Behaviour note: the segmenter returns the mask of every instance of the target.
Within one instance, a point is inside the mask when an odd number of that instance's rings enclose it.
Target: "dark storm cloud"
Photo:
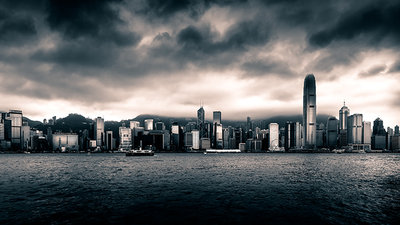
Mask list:
[[[205,24],[196,26],[190,25],[179,30],[176,35],[172,36],[167,32],[157,34],[153,39],[151,46],[143,50],[147,51],[146,58],[137,59],[142,62],[138,64],[129,65],[130,70],[136,72],[136,75],[163,72],[169,71],[170,72],[186,69],[188,65],[195,65],[204,69],[209,69],[220,70],[228,67],[239,60],[243,54],[258,46],[262,46],[268,43],[270,39],[270,25],[263,21],[262,22],[256,20],[245,20],[228,27],[227,31],[223,34],[213,31],[210,24]]]
[[[82,102],[86,104],[89,104],[97,102],[102,102],[115,101],[120,98],[114,94],[112,89],[107,89],[99,87],[96,83],[87,82],[87,81],[78,76],[66,76],[63,73],[57,74],[57,71],[53,71],[51,76],[37,73],[39,72],[33,70],[30,74],[25,74],[22,72],[13,79],[4,79],[3,84],[0,88],[0,91],[6,93],[14,93],[19,96],[32,97],[36,99],[55,100],[64,99],[76,102]]]
[[[147,4],[142,12],[146,14],[150,14],[152,16],[156,16],[163,17],[172,15],[180,11],[185,11],[190,10],[192,16],[196,16],[199,12],[197,12],[190,6],[199,5],[203,3],[204,2],[199,1],[183,0],[150,0],[145,2],[147,3]]]
[[[400,32],[400,7],[400,2],[395,2],[393,3],[388,1],[378,2],[375,1],[370,4],[361,8],[355,8],[354,10],[350,10],[341,17],[335,25],[311,34],[309,39],[309,43],[314,46],[322,47],[326,47],[334,41],[339,41],[341,40],[348,41],[358,37],[367,36],[367,40],[370,41],[370,45],[375,45],[380,41],[386,38],[393,38],[393,41],[399,44]]]
[[[34,38],[35,38],[37,33],[33,18],[29,16],[17,15],[11,12],[8,12],[0,8],[0,45],[23,45],[28,43]]]
[[[28,0],[17,0],[19,1],[13,0],[2,0],[0,8],[1,7],[5,9],[7,9],[11,11],[17,11],[22,12],[20,11],[27,12],[31,12],[42,11],[47,0],[34,0],[36,1]]]
[[[0,62],[14,68],[7,71],[1,67],[0,76],[15,75],[10,80],[24,80],[24,85],[11,83],[5,91],[41,99],[64,99],[92,101],[116,101],[119,97],[112,90],[136,87],[154,87],[159,79],[170,78],[178,83],[180,78],[191,76],[193,82],[208,72],[225,75],[227,70],[232,71],[232,76],[246,74],[239,79],[253,78],[258,81],[265,77],[276,76],[294,80],[304,70],[321,74],[328,73],[339,67],[345,67],[360,62],[358,52],[378,47],[370,44],[388,38],[392,41],[398,40],[400,28],[398,24],[400,3],[385,3],[330,1],[271,0],[267,1],[189,0],[141,1],[106,0],[12,1],[0,2]],[[207,94],[200,85],[197,93],[191,96],[197,99],[213,99],[217,94],[221,98],[212,100],[216,103],[229,94],[217,91]],[[286,93],[281,92],[267,96],[284,101],[293,99]],[[178,92],[174,100],[189,104],[188,95]],[[168,92],[178,91],[163,83],[153,90]],[[96,87],[96,82],[108,84],[100,94]],[[390,64],[390,71],[399,71],[399,66]],[[20,51],[13,51],[14,46],[22,46]],[[372,74],[376,68],[364,68]],[[344,41],[343,46],[336,46],[337,41]],[[94,79],[94,84],[81,82]],[[308,53],[312,59],[306,59]]]
[[[255,20],[250,20],[248,21],[242,21],[229,27],[222,39],[223,40],[215,40],[219,35],[211,31],[210,26],[200,27],[188,26],[180,31],[177,36],[177,42],[181,50],[179,53],[184,58],[191,58],[197,60],[201,60],[206,59],[203,57],[217,57],[219,54],[230,53],[233,60],[236,54],[240,52],[244,53],[252,47],[265,45],[270,40],[270,27],[266,22]]]
[[[241,68],[249,75],[260,75],[273,74],[279,76],[286,77],[290,77],[295,76],[295,74],[290,68],[290,67],[287,62],[274,60],[273,59],[261,60],[257,59],[259,60],[254,60],[248,61],[242,64]]]
[[[334,49],[330,49],[320,54],[314,61],[310,63],[308,70],[312,71],[315,70],[320,71],[325,73],[329,73],[330,72],[336,68],[350,65],[358,61],[359,61],[358,52],[358,51],[354,50],[358,47],[354,47],[342,46]],[[341,76],[341,74],[337,74],[337,76]]]
[[[215,5],[220,6],[229,6],[236,5],[247,2],[247,0],[147,0],[144,5],[137,11],[139,14],[146,15],[150,20],[159,19],[165,22],[170,18],[177,14],[182,12],[191,18],[196,19],[203,15],[206,10]]]
[[[48,50],[40,50],[34,53],[31,57],[34,60],[53,63],[67,67],[71,66],[78,67],[85,67],[87,66],[97,68],[103,68],[112,65],[118,59],[118,55],[112,47],[102,45],[96,46],[91,43],[87,41],[77,41],[75,42],[65,42],[59,45],[56,49]]]
[[[133,32],[126,31],[118,26],[123,26],[125,22],[120,19],[118,11],[112,8],[113,4],[121,3],[121,0],[89,0],[85,1],[75,0],[62,0],[58,1],[49,1],[46,8],[48,14],[47,15],[46,20],[52,30],[61,32],[65,38],[76,40],[80,38],[87,38],[109,43],[112,42],[119,46],[136,45],[141,39],[140,35]]]

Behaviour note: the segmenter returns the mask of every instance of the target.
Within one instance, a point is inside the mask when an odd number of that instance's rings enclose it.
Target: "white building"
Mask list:
[[[95,120],[94,128],[95,132],[95,138],[97,147],[98,146],[103,146],[104,144],[105,137],[104,130],[104,118],[98,117]]]
[[[79,149],[79,142],[78,135],[74,133],[55,133],[51,136],[53,136],[53,150],[68,151],[78,151]]]
[[[298,122],[296,122],[295,125],[295,147],[296,149],[300,149],[302,146],[303,140],[302,133],[303,127],[302,129],[302,124]]]
[[[371,122],[364,121],[363,123],[362,138],[363,144],[367,144],[371,145],[371,137],[372,135]]]
[[[134,129],[135,128],[140,127],[140,122],[138,121],[130,121],[130,129]]]
[[[120,141],[119,150],[127,151],[132,149],[132,130],[129,128],[123,127],[119,127],[119,133]]]
[[[4,124],[1,120],[1,117],[0,120],[0,141],[5,139],[5,128]]]
[[[192,147],[195,151],[196,150],[200,149],[200,131],[196,130],[194,130],[190,133],[192,133]]]
[[[216,147],[219,148],[223,148],[223,129],[222,124],[216,124],[216,136],[215,134],[216,142]]]
[[[147,119],[143,122],[145,123],[144,127],[146,131],[153,130],[153,128],[154,120],[152,119]]]
[[[269,126],[269,132],[270,134],[269,147],[270,145],[269,150],[272,151],[279,151],[279,125],[276,123],[270,123]]]
[[[353,114],[347,118],[347,130],[348,140],[348,144],[362,144],[363,140],[362,139],[362,132],[363,122],[363,118],[362,114]]]

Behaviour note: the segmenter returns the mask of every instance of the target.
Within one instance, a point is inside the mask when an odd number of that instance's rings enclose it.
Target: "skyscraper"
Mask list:
[[[269,126],[269,150],[272,151],[279,151],[279,125],[276,123],[270,123]]]
[[[363,144],[366,144],[371,145],[371,134],[372,136],[371,122],[364,121],[363,124],[363,130],[362,134]]]
[[[372,145],[372,149],[382,149],[382,150],[386,148],[386,132],[383,125],[383,121],[379,118],[377,118],[373,123]]]
[[[343,106],[339,111],[339,130],[346,130],[347,128],[347,117],[350,116],[350,109],[345,105],[345,101]]]
[[[156,122],[155,126],[155,130],[165,130],[166,128],[164,123],[162,122]]]
[[[205,137],[205,112],[203,107],[202,106],[198,109],[197,114],[197,125],[199,130],[200,136],[200,138]]]
[[[392,138],[394,135],[394,130],[392,128],[388,127],[387,126],[386,142],[386,148],[387,150],[391,150],[392,148],[391,146]]]
[[[222,133],[221,116],[221,112],[219,111],[214,111],[213,114],[213,128],[212,143],[212,147],[216,148],[220,146],[219,143],[219,141],[222,141]]]
[[[292,148],[294,148],[296,139],[295,138],[296,135],[295,130],[295,126],[296,124],[292,122],[288,121],[287,121],[285,125],[285,139],[284,146],[286,151],[287,151]]]
[[[138,121],[130,121],[130,129],[134,129],[135,128],[140,127],[140,122]]]
[[[363,115],[361,114],[354,114],[350,116],[349,115],[347,122],[347,129],[348,143],[358,148],[359,145],[363,143],[362,138],[363,119]]]
[[[4,127],[4,123],[0,117],[0,141],[4,140],[5,138],[5,133],[4,130],[5,132]]]
[[[129,128],[123,127],[119,127],[119,135],[120,141],[119,150],[124,151],[128,151],[132,149],[132,130]]]
[[[22,111],[20,110],[10,110],[10,111],[8,114],[8,118],[11,122],[11,143],[13,148],[16,149],[20,149],[22,148],[21,131],[23,123],[22,122],[23,118]]]
[[[153,130],[153,128],[154,120],[152,119],[145,119],[144,122],[144,129],[147,131]]]
[[[332,116],[328,118],[326,129],[327,129],[326,140],[327,138],[327,146],[332,149],[333,148],[335,148],[337,144],[338,130],[338,120],[334,117]]]
[[[308,74],[304,80],[303,109],[303,122],[304,144],[304,148],[309,149],[314,149],[316,146],[316,87],[315,78],[313,74]]]
[[[246,131],[250,130],[251,129],[252,130],[253,129],[252,122],[250,117],[247,117]]]
[[[373,129],[373,135],[386,135],[386,132],[383,125],[383,121],[378,117],[374,122]]]
[[[109,151],[114,149],[114,145],[113,141],[114,143],[113,136],[113,131],[106,131],[106,136],[105,140],[106,144],[106,149],[109,150]]]
[[[95,132],[95,138],[97,147],[98,146],[103,146],[104,144],[105,135],[104,134],[104,119],[100,117],[97,117],[95,120],[94,128]]]
[[[295,147],[296,149],[300,149],[302,145],[303,141],[302,142],[302,138],[303,140],[302,129],[303,131],[301,123],[297,122],[295,124]]]
[[[345,101],[343,106],[339,111],[339,138],[338,136],[339,143],[338,143],[340,147],[346,146],[348,145],[347,134],[347,122],[348,118],[350,115],[350,109],[345,105]]]
[[[214,111],[213,114],[213,124],[218,123],[216,124],[221,124],[221,112],[219,111]]]
[[[193,138],[192,142],[193,144],[192,148],[195,150],[201,149],[200,148],[200,132],[198,130],[194,130],[190,133],[192,133],[192,138]]]

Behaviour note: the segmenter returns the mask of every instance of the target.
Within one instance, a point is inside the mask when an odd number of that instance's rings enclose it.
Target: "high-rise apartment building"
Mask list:
[[[146,119],[144,122],[144,129],[147,131],[153,130],[153,128],[154,120],[152,119]]]
[[[351,145],[355,146],[359,146],[362,144],[363,144],[362,134],[363,126],[363,115],[361,114],[354,114],[350,116],[349,116],[347,120],[347,136],[348,144]]]
[[[269,150],[272,151],[278,151],[279,149],[279,125],[276,123],[270,123],[269,126]]]
[[[20,110],[10,110],[10,111],[7,115],[8,118],[7,119],[11,121],[11,141],[12,147],[18,149],[22,149],[22,137],[21,133],[22,129],[22,122],[23,118],[22,111]]]
[[[338,129],[339,121],[334,117],[332,116],[328,118],[326,129],[326,143],[328,148],[336,148],[337,144],[338,134]]]
[[[105,135],[104,132],[104,118],[98,117],[95,120],[94,126],[95,138],[96,142],[96,146],[103,146],[104,144]]]

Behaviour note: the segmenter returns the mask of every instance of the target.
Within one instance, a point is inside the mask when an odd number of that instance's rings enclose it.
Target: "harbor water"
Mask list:
[[[123,154],[0,154],[0,224],[171,224],[175,223],[196,224],[400,224],[400,154],[225,154],[189,154],[159,153],[152,157],[127,157]]]

